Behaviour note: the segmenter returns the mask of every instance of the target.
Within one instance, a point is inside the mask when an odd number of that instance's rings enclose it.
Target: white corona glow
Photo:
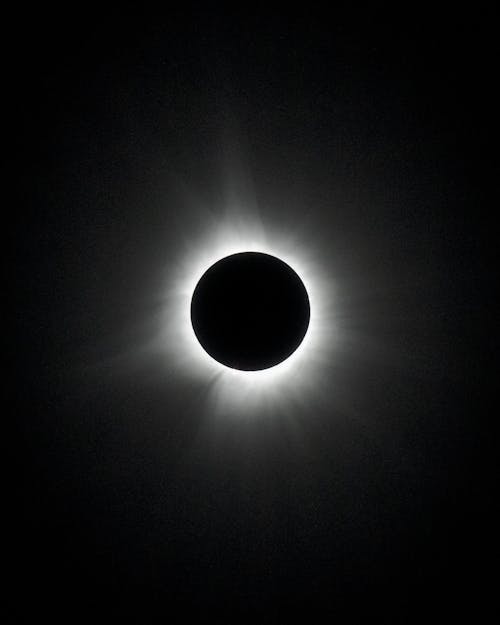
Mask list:
[[[170,361],[185,375],[192,377],[207,385],[209,405],[216,413],[247,414],[290,408],[291,404],[306,402],[322,382],[322,371],[331,361],[335,335],[333,311],[333,291],[331,279],[323,274],[319,258],[315,260],[310,242],[301,241],[299,237],[265,228],[259,220],[239,213],[223,219],[218,219],[203,231],[199,239],[190,242],[167,277],[166,291],[163,302],[161,341]],[[308,293],[310,304],[310,320],[308,329],[302,343],[286,360],[271,368],[257,371],[243,371],[230,368],[214,360],[201,346],[192,327],[190,312],[192,295],[198,282],[207,269],[221,259],[232,254],[250,251],[270,254],[284,261],[298,274]]]

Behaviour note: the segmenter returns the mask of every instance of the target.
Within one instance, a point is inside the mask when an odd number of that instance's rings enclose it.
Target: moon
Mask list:
[[[199,342],[208,354],[218,362],[228,367],[245,371],[256,371],[270,368],[286,360],[299,346],[307,332],[310,316],[309,298],[305,286],[295,271],[279,258],[259,252],[242,252],[225,257],[214,264],[203,274],[194,291],[191,304],[191,318],[193,329]]]

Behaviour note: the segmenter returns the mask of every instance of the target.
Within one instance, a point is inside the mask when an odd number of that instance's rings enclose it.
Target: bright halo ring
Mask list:
[[[274,236],[271,229],[262,227],[260,223],[239,217],[223,220],[204,233],[178,256],[166,280],[166,290],[162,305],[160,340],[169,362],[181,375],[207,385],[209,401],[215,412],[246,413],[276,409],[287,404],[305,401],[318,385],[323,383],[323,372],[331,364],[336,333],[333,312],[333,294],[332,281],[321,272],[321,265],[300,238],[279,233]],[[193,330],[190,312],[192,295],[201,277],[215,263],[229,255],[249,251],[258,252],[275,256],[290,266],[303,282],[309,296],[310,316],[308,329],[300,345],[287,359],[268,369],[247,371],[230,368],[215,360],[203,349]]]

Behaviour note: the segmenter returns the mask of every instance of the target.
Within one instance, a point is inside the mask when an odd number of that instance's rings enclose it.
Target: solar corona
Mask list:
[[[192,401],[201,402],[207,414],[229,417],[271,417],[285,410],[292,412],[301,404],[321,398],[326,378],[336,360],[334,353],[339,346],[337,303],[334,293],[334,277],[326,269],[324,253],[306,233],[265,222],[252,210],[233,208],[211,220],[198,211],[198,230],[192,229],[184,241],[179,241],[172,260],[166,267],[160,314],[152,348],[161,350],[166,365],[165,376],[190,385]]]

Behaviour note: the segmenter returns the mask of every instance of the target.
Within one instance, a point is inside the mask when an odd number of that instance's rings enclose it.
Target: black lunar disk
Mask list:
[[[191,318],[194,331],[200,343],[209,355],[219,362],[231,368],[249,371],[262,370],[276,365],[288,358],[302,342],[309,324],[310,310],[308,294],[300,278],[290,266],[274,256],[256,252],[246,252],[235,254],[222,259],[213,265],[203,274],[194,291],[191,304]]]

